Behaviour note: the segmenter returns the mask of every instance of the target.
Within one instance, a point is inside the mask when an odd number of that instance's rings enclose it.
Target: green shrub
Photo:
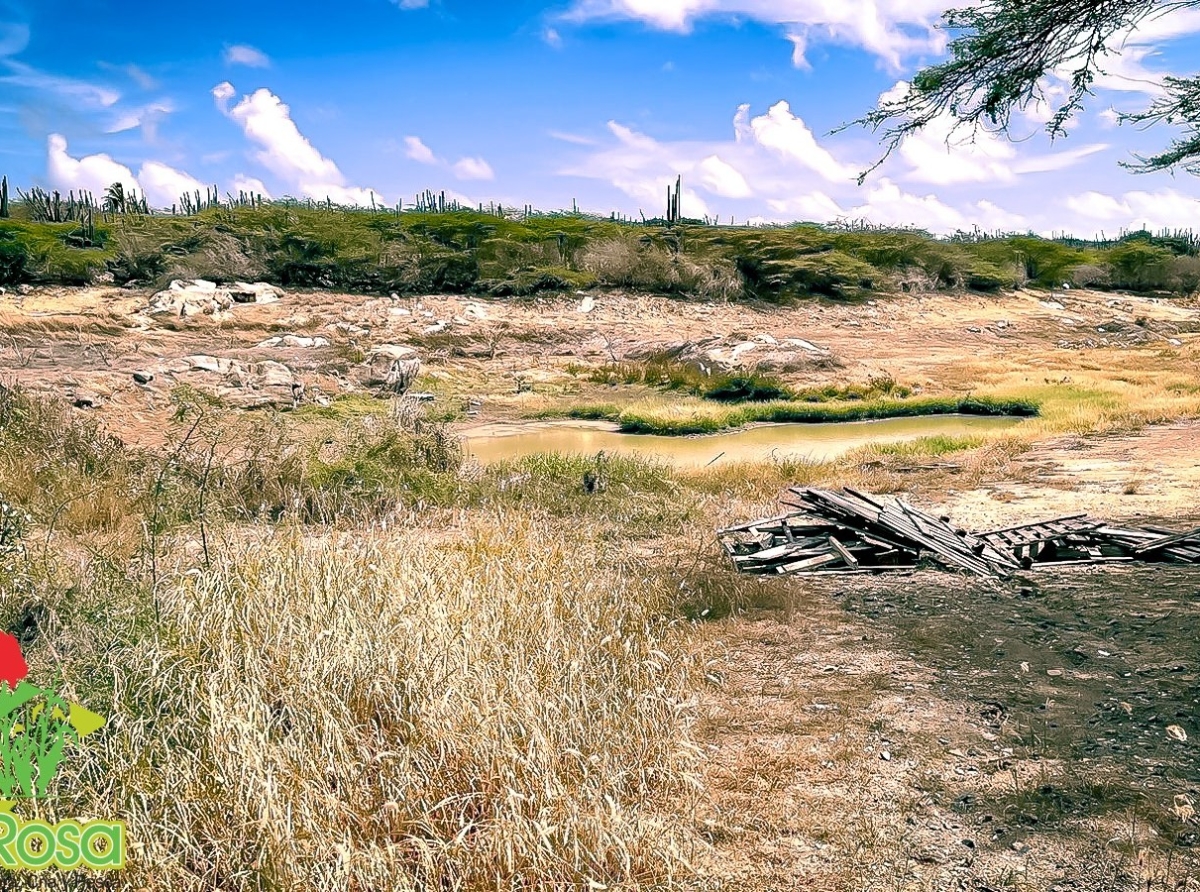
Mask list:
[[[26,246],[11,232],[0,230],[0,284],[8,285],[21,283],[28,279],[29,252]]]
[[[1168,249],[1156,246],[1141,240],[1133,240],[1112,247],[1105,252],[1107,262],[1112,271],[1111,278],[1114,287],[1141,290],[1165,288],[1169,278],[1172,255]]]

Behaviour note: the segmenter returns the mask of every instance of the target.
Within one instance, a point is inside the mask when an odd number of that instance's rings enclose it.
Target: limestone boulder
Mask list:
[[[354,376],[360,385],[367,388],[375,389],[383,394],[403,394],[409,389],[420,373],[421,365],[419,357],[414,349],[400,345],[387,344],[379,345],[372,349],[367,357],[355,370]]]

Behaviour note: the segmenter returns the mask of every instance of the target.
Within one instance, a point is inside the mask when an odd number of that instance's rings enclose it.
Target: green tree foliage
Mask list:
[[[949,10],[944,16],[944,26],[955,35],[949,45],[949,60],[917,71],[906,93],[886,99],[855,123],[881,132],[886,151],[873,170],[908,136],[947,114],[956,122],[956,129],[1007,131],[1012,113],[1047,100],[1046,85],[1051,74],[1064,74],[1069,84],[1066,97],[1056,108],[1046,126],[1051,138],[1066,135],[1065,122],[1082,108],[1097,75],[1104,73],[1105,58],[1116,52],[1123,37],[1154,18],[1200,7],[1200,0],[986,0],[973,8]],[[1200,76],[1184,77],[1164,77],[1162,95],[1142,112],[1122,115],[1122,122],[1175,125],[1184,131],[1161,152],[1123,166],[1142,172],[1180,167],[1200,176]]]

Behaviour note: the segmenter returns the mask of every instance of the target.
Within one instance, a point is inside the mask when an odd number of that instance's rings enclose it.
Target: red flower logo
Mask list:
[[[28,667],[21,651],[19,643],[15,637],[7,633],[0,633],[0,680],[6,681],[11,689],[15,689],[19,682],[28,675]]]

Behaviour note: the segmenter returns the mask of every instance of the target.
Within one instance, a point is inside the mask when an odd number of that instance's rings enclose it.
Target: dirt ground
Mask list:
[[[996,589],[937,574],[855,583],[775,580],[765,599],[778,605],[708,625],[699,645],[711,659],[697,723],[710,799],[697,817],[709,846],[698,854],[704,888],[763,890],[1200,890],[1200,863],[1194,809],[1200,809],[1200,679],[1195,632],[1200,629],[1200,576],[1153,568],[1079,572]],[[288,294],[277,304],[237,306],[222,317],[147,317],[148,294],[111,289],[48,289],[0,297],[0,381],[76,398],[127,443],[161,443],[174,387],[214,385],[213,373],[187,367],[189,355],[284,363],[304,382],[306,401],[362,393],[349,371],[370,346],[391,343],[416,347],[437,406],[470,410],[464,425],[516,419],[537,408],[590,395],[570,369],[691,345],[712,359],[776,369],[796,383],[826,384],[885,376],[918,388],[972,388],[986,371],[1051,382],[1098,370],[1147,369],[1200,381],[1200,312],[1194,303],[1086,292],[908,296],[845,304],[814,302],[785,308],[718,305],[619,295],[517,301],[437,297],[398,300],[317,292]],[[1117,520],[1138,517],[1200,522],[1200,422],[1182,421],[1118,436],[1052,436],[1012,460],[1017,473],[984,487],[936,492],[938,507],[978,528],[1083,511]],[[324,346],[258,346],[283,333],[328,339]],[[1186,741],[1167,735],[1168,725],[1186,729]],[[134,382],[134,372],[154,374],[148,385]]]
[[[887,297],[856,303],[812,301],[790,307],[713,304],[614,293],[595,296],[514,300],[434,297],[396,299],[313,292],[288,293],[279,303],[237,305],[223,314],[187,317],[146,315],[150,294],[110,288],[42,288],[25,295],[0,295],[0,374],[30,387],[69,394],[83,389],[103,403],[113,431],[132,440],[154,435],[173,385],[212,385],[205,372],[179,371],[179,359],[199,354],[250,362],[272,360],[288,364],[305,383],[307,398],[320,401],[356,390],[346,373],[364,349],[388,342],[416,347],[444,409],[456,411],[471,403],[473,423],[513,419],[563,398],[589,395],[570,370],[685,347],[715,362],[777,370],[797,385],[824,384],[886,376],[917,389],[972,389],[985,369],[1021,370],[1030,382],[1070,380],[1072,371],[1144,364],[1149,356],[1167,369],[1200,373],[1200,313],[1193,302],[1072,290],[1050,294],[1026,292],[994,297],[967,294]],[[324,346],[260,346],[269,338],[289,334],[328,340]],[[135,371],[156,373],[155,381],[143,387],[130,378]]]

